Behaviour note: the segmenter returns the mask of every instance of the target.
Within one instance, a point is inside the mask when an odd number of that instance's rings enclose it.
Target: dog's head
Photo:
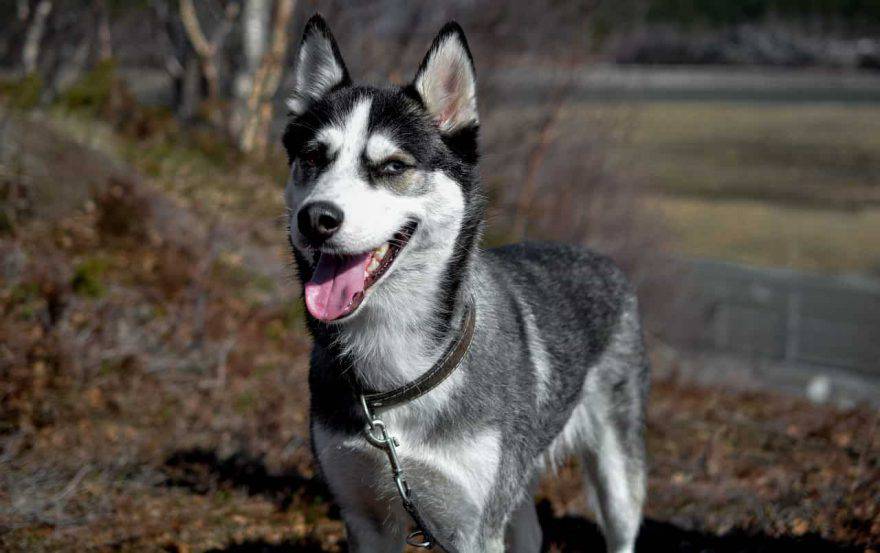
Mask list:
[[[456,23],[447,24],[438,35],[409,86],[378,88],[353,84],[331,32],[321,16],[314,16],[306,25],[295,70],[295,87],[288,103],[292,115],[283,139],[291,167],[286,191],[291,241],[303,285],[308,312],[318,321],[342,323],[369,309],[374,297],[412,293],[428,279],[441,283],[451,293],[479,231],[482,208],[476,172],[478,122],[474,68],[464,34]],[[431,267],[444,267],[443,271],[429,275]]]

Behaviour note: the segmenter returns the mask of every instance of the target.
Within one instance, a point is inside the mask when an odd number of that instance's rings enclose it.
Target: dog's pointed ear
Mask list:
[[[452,134],[464,128],[476,126],[478,122],[478,116],[476,100],[476,81],[472,57],[462,28],[456,22],[449,22],[440,31],[421,64],[412,85],[441,132],[445,134]]]
[[[335,88],[349,84],[351,81],[335,40],[326,22],[321,15],[315,14],[310,18],[305,27],[294,72],[295,82],[293,91],[286,104],[294,116],[305,112],[310,105]]]

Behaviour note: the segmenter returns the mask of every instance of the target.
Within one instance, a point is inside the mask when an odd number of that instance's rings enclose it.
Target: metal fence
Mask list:
[[[826,277],[786,270],[754,268],[713,261],[694,261],[692,265],[694,300],[702,326],[699,333],[700,346],[707,348],[799,365],[809,365],[850,369],[880,376],[880,281],[861,278]]]

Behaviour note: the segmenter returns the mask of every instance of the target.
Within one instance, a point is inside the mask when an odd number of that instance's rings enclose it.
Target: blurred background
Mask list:
[[[307,333],[283,228],[282,191],[288,168],[278,139],[302,25],[315,10],[326,16],[356,81],[407,83],[442,23],[456,18],[467,32],[477,67],[482,125],[483,180],[491,200],[487,247],[528,238],[580,242],[613,255],[640,289],[655,377],[649,413],[650,492],[639,548],[644,551],[875,551],[880,547],[880,99],[880,4],[873,0],[555,0],[551,2],[222,0],[0,0],[0,550],[345,551],[343,528],[315,471],[308,448]],[[597,551],[602,542],[582,497],[577,466],[569,464],[543,482],[538,498],[548,551]]]

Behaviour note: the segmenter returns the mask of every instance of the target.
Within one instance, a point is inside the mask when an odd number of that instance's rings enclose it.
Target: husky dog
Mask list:
[[[542,540],[532,494],[539,476],[567,454],[580,457],[591,502],[610,552],[633,551],[645,492],[644,413],[649,374],[634,292],[619,269],[607,258],[580,247],[525,243],[482,251],[479,247],[486,201],[478,175],[476,83],[472,57],[462,30],[455,22],[443,27],[408,86],[373,87],[354,84],[325,21],[316,15],[307,23],[295,67],[295,86],[288,104],[291,115],[283,140],[291,166],[285,193],[292,246],[314,342],[310,374],[312,448],[344,520],[352,552],[401,552],[410,522],[390,473],[388,458],[364,439],[365,414],[359,399],[363,390],[392,390],[424,375],[459,336],[466,310],[475,314],[472,339],[456,370],[428,393],[381,413],[386,429],[398,440],[397,454],[411,488],[418,493],[420,514],[431,523],[438,546],[452,552],[539,551]]]

